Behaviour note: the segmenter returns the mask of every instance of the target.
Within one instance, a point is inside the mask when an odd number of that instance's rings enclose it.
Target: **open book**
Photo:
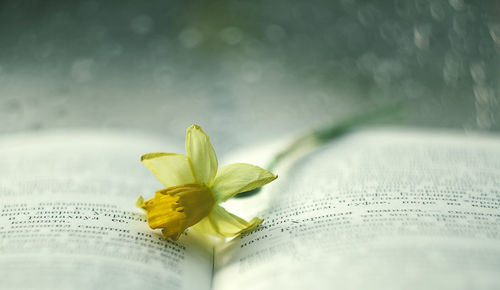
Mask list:
[[[142,211],[133,205],[139,195],[150,196],[162,186],[138,160],[142,153],[159,151],[178,151],[163,140],[136,134],[118,134],[91,132],[28,134],[4,137],[0,141],[0,289],[217,289],[342,289],[500,289],[500,136],[465,136],[457,133],[394,129],[369,129],[347,135],[277,171],[279,179],[255,196],[230,202],[226,206],[239,215],[250,217],[257,214],[265,220],[260,227],[225,244],[213,245],[194,231],[188,231],[176,242],[166,240],[148,227]],[[253,150],[244,153],[238,161],[251,162],[256,156]]]

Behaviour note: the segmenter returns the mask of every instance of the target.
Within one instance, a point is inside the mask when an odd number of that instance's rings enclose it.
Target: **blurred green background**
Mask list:
[[[408,105],[409,117],[403,123],[411,126],[448,127],[464,130],[498,131],[500,118],[499,91],[500,1],[431,0],[365,1],[355,0],[321,1],[31,1],[0,1],[0,133],[65,128],[86,128],[139,130],[171,138],[174,143],[182,144],[186,127],[197,122],[210,134],[219,153],[297,132],[376,106],[399,102]]]

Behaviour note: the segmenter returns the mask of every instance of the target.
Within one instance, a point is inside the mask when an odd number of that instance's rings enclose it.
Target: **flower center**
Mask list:
[[[197,223],[209,214],[215,202],[213,195],[209,188],[203,185],[197,184],[187,184],[167,188],[157,191],[152,199],[144,202],[141,206],[145,210],[149,225],[152,229],[161,228],[163,236],[175,239],[187,228]]]

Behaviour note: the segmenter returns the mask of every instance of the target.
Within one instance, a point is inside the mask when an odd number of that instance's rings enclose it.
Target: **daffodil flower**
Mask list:
[[[187,155],[172,153],[151,153],[143,155],[141,160],[146,166],[166,188],[156,192],[153,198],[146,201],[141,196],[137,201],[137,205],[145,210],[149,226],[153,229],[161,229],[164,237],[176,240],[185,229],[193,226],[197,231],[218,237],[232,237],[246,231],[252,230],[261,223],[262,219],[257,218],[247,221],[225,210],[219,203],[224,202],[239,193],[255,189],[268,183],[277,178],[273,173],[253,165],[242,163],[230,164],[218,170],[218,161],[208,136],[199,126],[193,125],[187,129],[185,143]]]

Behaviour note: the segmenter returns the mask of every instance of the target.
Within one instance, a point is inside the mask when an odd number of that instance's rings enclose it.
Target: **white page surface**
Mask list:
[[[0,139],[0,225],[0,284],[3,289],[209,289],[212,275],[212,249],[206,246],[192,233],[182,237],[178,243],[163,240],[158,232],[154,232],[148,227],[141,209],[135,208],[134,203],[139,195],[150,196],[162,186],[140,162],[141,154],[172,149],[162,141],[148,138],[140,134],[114,134],[83,131],[68,133],[61,132],[53,134],[9,136]]]
[[[349,135],[329,144],[300,160],[289,171],[279,172],[278,180],[259,196],[231,202],[226,206],[236,212],[247,209],[247,217],[258,214],[266,220],[258,230],[236,239],[225,248],[217,249],[214,289],[494,289],[500,289],[500,137],[462,136],[458,134],[395,130],[373,130]]]

